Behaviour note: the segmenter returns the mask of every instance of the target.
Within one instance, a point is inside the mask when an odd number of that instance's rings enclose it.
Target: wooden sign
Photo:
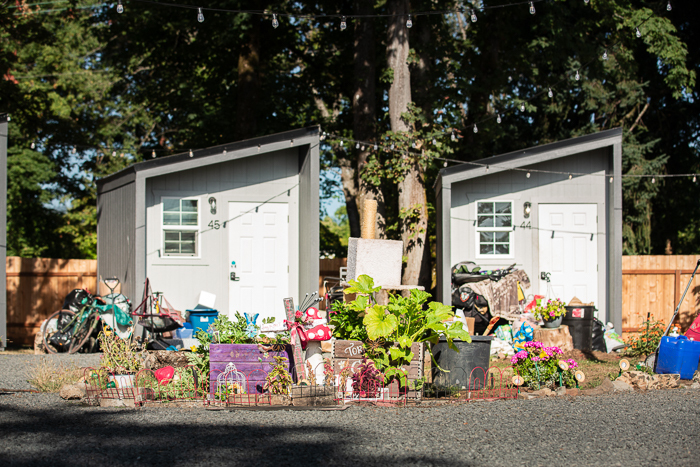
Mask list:
[[[332,361],[334,374],[338,374],[347,364],[354,370],[361,362],[364,355],[364,349],[362,341],[334,340],[332,350]],[[408,373],[408,380],[415,380],[423,376],[424,347],[424,343],[414,343],[411,348],[414,355],[410,363],[406,369]]]
[[[297,376],[298,382],[307,378],[306,371],[302,354],[301,344],[299,338],[297,337],[293,346],[294,361],[296,362]],[[290,323],[295,323],[295,310],[292,297],[283,299],[287,321]]]
[[[263,389],[268,373],[272,370],[276,363],[273,356],[282,356],[288,359],[287,368],[291,373],[295,363],[295,358],[292,353],[292,347],[288,345],[276,350],[265,352],[256,344],[210,344],[210,391],[214,393],[218,375],[224,372],[227,365],[232,362],[238,371],[245,374],[248,386],[246,390],[248,394],[263,393]]]

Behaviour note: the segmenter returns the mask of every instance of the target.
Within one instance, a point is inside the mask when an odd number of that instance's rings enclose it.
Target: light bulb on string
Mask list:
[[[697,178],[694,174],[693,179],[692,181],[695,182],[693,183],[697,182]]]
[[[569,174],[569,179],[570,181],[573,177],[573,175],[571,174]]]
[[[276,14],[273,14],[272,24],[273,28],[278,28],[279,24],[279,22]]]
[[[415,149],[416,147],[415,141],[413,141],[411,147]]]
[[[30,146],[31,149],[35,149],[35,144],[33,141]]]
[[[202,8],[198,8],[197,20],[201,23],[204,22],[204,17],[203,13]]]
[[[395,145],[392,143],[390,147],[391,150],[394,150],[395,149]]]
[[[500,114],[501,113],[497,114],[497,118],[496,120],[499,125],[502,121]]]
[[[116,11],[120,14],[123,13],[124,9],[123,5],[121,0],[118,0],[118,3]]]
[[[411,28],[413,24],[412,21],[411,15],[409,13],[408,18],[406,23],[406,27],[408,28]]]
[[[116,157],[117,154],[116,151],[113,151],[112,153],[112,157]]]
[[[432,144],[435,145],[437,144],[436,140],[434,137],[432,140]]]
[[[548,96],[549,98],[553,98],[553,92],[550,87],[549,89],[548,87]]]
[[[156,157],[156,153],[155,150],[152,150],[152,158],[155,158]]]
[[[536,12],[534,5],[534,4],[531,0],[530,4],[529,11],[531,15],[534,15]]]
[[[76,147],[73,147],[72,149],[72,153],[75,154],[76,154],[77,150]]]
[[[531,177],[531,173],[529,172],[526,173],[526,178],[530,178]]]
[[[667,8],[667,11],[671,11],[672,9],[671,3],[670,0],[668,0],[667,6],[666,10]]]
[[[477,17],[475,11],[476,10],[471,9],[470,16],[471,14],[471,21],[473,22],[477,22]]]
[[[342,148],[344,147],[344,143],[342,139],[340,141],[340,147]]]
[[[355,149],[359,149],[360,147],[360,146],[359,142],[357,142],[355,147],[357,148]]]
[[[576,70],[575,80],[577,81],[580,80],[580,75],[578,70]]]
[[[345,30],[347,26],[346,19],[345,15],[344,17],[343,15],[341,19],[340,28],[341,30]]]
[[[638,27],[636,29],[636,36],[637,38],[641,38],[642,35]]]
[[[587,4],[589,3],[589,0],[584,0],[584,3]]]
[[[453,131],[451,133],[451,141],[455,142],[457,139]]]
[[[609,184],[610,182],[612,185],[613,181],[613,177],[611,176],[609,180]]]
[[[607,49],[605,49],[603,54],[602,57],[603,60],[608,60],[608,58]]]
[[[363,151],[365,150],[365,146],[363,145],[361,145],[360,150]]]
[[[443,166],[443,167],[447,167],[448,163],[447,165],[447,161],[444,161]]]
[[[525,104],[523,103],[521,103],[521,107],[520,108],[521,112],[524,112],[525,110]]]
[[[189,153],[189,157],[193,158],[191,157],[193,157],[193,152],[190,148]]]
[[[478,133],[478,129],[476,124],[474,124],[473,128],[473,132],[476,133]]]
[[[376,144],[374,144],[374,150],[377,151],[378,149],[378,145]]]
[[[656,182],[655,177],[652,177],[651,182],[653,184],[657,183]]]

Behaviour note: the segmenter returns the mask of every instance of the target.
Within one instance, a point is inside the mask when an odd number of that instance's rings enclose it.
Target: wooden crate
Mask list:
[[[288,359],[287,368],[291,374],[294,367],[293,349],[291,345],[286,345],[284,351],[276,351],[264,352],[256,344],[210,344],[210,391],[215,393],[218,374],[223,373],[228,363],[233,363],[238,371],[244,374],[247,380],[247,390],[248,394],[261,393],[265,379],[275,364],[274,356],[283,356]]]
[[[334,340],[332,343],[332,361],[334,372],[337,375],[348,362],[353,370],[361,363],[364,353],[363,343],[361,341],[339,340]],[[414,381],[424,376],[424,359],[425,347],[424,343],[414,343],[411,348],[414,355],[407,370],[409,380]]]

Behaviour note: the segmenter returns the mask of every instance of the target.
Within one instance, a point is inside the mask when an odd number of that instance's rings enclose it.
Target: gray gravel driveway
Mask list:
[[[0,459],[3,465],[169,465],[320,466],[331,465],[540,466],[581,465],[626,466],[649,465],[699,466],[697,447],[700,441],[700,391],[688,389],[673,390],[589,397],[481,402],[448,406],[405,408],[353,407],[341,412],[296,412],[208,411],[201,408],[175,408],[113,409],[88,407],[63,401],[56,394],[0,393]],[[0,388],[5,384],[5,360],[0,358]]]

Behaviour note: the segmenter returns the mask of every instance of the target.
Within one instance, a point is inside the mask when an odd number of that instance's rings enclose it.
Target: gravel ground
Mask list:
[[[27,381],[27,372],[32,366],[36,365],[44,358],[57,365],[62,364],[66,366],[74,365],[80,367],[99,366],[100,354],[77,354],[73,355],[63,354],[51,354],[43,355],[2,353],[0,355],[0,388],[11,389],[30,389],[32,388]]]
[[[63,401],[56,394],[0,393],[0,459],[4,465],[253,465],[257,467],[297,465],[434,465],[438,466],[499,465],[551,466],[568,465],[598,465],[613,466],[664,465],[685,466],[698,465],[696,447],[700,441],[700,390],[679,389],[592,397],[552,398],[529,401],[514,400],[412,408],[352,407],[344,411],[329,412],[311,411],[298,412],[209,411],[202,408],[155,407],[140,409],[113,409],[89,407]],[[0,387],[7,384],[7,359],[0,359]],[[21,368],[20,362],[12,362],[13,368]]]

